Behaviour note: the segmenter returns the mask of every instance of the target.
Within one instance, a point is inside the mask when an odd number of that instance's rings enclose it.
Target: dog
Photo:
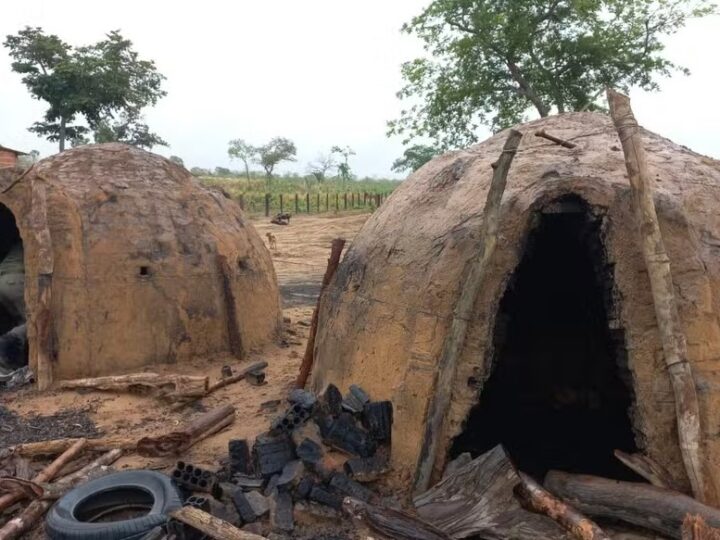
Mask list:
[[[277,241],[275,235],[269,232],[266,235],[268,239],[270,247],[271,250],[276,251],[277,249]]]

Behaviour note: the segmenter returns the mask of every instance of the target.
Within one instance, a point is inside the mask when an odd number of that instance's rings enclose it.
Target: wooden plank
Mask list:
[[[464,346],[467,329],[481,285],[484,279],[487,265],[495,250],[500,213],[501,200],[504,192],[510,167],[522,137],[519,131],[511,130],[499,158],[493,166],[494,172],[485,205],[480,231],[481,240],[477,256],[470,260],[454,311],[451,326],[445,339],[437,367],[437,371],[425,426],[425,430],[415,477],[414,492],[418,494],[423,492],[429,487],[442,434],[443,423],[449,407],[456,374],[457,362]]]

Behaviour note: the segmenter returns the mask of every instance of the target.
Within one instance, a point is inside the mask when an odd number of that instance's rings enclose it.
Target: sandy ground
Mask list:
[[[257,221],[255,225],[267,243],[266,233],[271,232],[277,237],[277,249],[272,253],[283,299],[285,323],[282,340],[249,357],[246,362],[264,360],[268,362],[265,385],[256,387],[242,381],[224,388],[199,402],[197,407],[171,413],[168,406],[153,398],[104,392],[53,391],[41,393],[28,389],[0,394],[0,403],[21,416],[48,415],[70,408],[85,412],[103,434],[140,438],[147,435],[159,435],[182,425],[201,411],[229,403],[236,407],[236,421],[231,427],[191,448],[183,458],[197,464],[215,468],[221,459],[227,455],[227,444],[230,439],[251,438],[268,428],[273,418],[284,409],[283,401],[296,375],[306,344],[310,321],[325,268],[331,240],[342,236],[350,242],[369,215],[329,215],[293,218],[290,226],[271,225],[267,220]],[[220,358],[195,359],[189,363],[148,367],[147,371],[196,375],[208,374],[212,382],[219,377],[223,365],[242,367],[233,358]],[[161,458],[144,458],[130,454],[119,461],[117,467],[145,467],[161,469],[172,466],[175,459]],[[4,447],[0,430],[0,448]]]

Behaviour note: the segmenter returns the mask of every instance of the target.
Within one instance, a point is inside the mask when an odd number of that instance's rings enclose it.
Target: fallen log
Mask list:
[[[32,480],[33,483],[37,484],[51,481],[64,466],[75,458],[84,448],[87,442],[86,439],[79,439],[56,459],[36,475]],[[26,491],[16,491],[4,495],[0,497],[0,511],[4,510],[16,502],[23,499]]]
[[[342,506],[343,511],[351,517],[360,521],[370,528],[390,538],[402,540],[450,540],[450,536],[433,526],[407,513],[372,505],[347,496],[343,501]]]
[[[680,539],[683,520],[687,514],[699,515],[710,525],[714,527],[720,526],[720,510],[706,505],[686,495],[666,489],[646,484],[619,481],[586,475],[578,475],[556,471],[550,471],[545,478],[545,488],[555,495],[565,500],[579,511],[594,517],[617,519],[655,531],[672,538]]]
[[[444,341],[437,368],[426,419],[414,481],[414,494],[422,493],[429,487],[433,472],[438,451],[439,442],[442,438],[443,423],[446,417],[455,383],[458,359],[464,347],[467,330],[486,271],[488,262],[493,255],[496,247],[501,203],[506,184],[509,170],[523,135],[515,130],[510,130],[501,154],[493,166],[494,172],[487,195],[479,232],[480,240],[477,255],[468,261],[465,280],[453,311],[453,319]]]
[[[556,498],[526,474],[518,472],[522,482],[515,487],[515,492],[525,507],[533,511],[546,515],[558,523],[579,540],[610,540],[609,536],[595,523],[564,502]]]
[[[97,477],[99,472],[106,475],[109,471],[106,466],[112,463],[120,457],[122,451],[116,450],[105,454],[84,468],[77,472],[62,478],[53,485],[53,496],[48,498],[52,500],[38,499],[33,501],[17,516],[8,521],[0,530],[0,540],[14,540],[21,537],[27,532],[38,525],[42,517],[52,505],[54,500],[79,484],[85,482],[92,477]]]
[[[614,454],[616,458],[629,468],[655,486],[669,489],[681,492],[685,491],[675,487],[675,483],[669,472],[660,465],[648,457],[638,453],[630,454],[618,450],[614,450]]]
[[[268,540],[266,537],[240,530],[231,524],[200,509],[188,506],[186,506],[169,514],[171,517],[209,536],[218,540]]]
[[[153,457],[160,457],[174,455],[178,455],[189,448],[200,440],[216,432],[234,421],[235,409],[232,405],[225,405],[212,410],[200,416],[188,424],[184,429],[156,437],[144,437],[137,442],[137,450],[141,455]]]
[[[664,359],[674,392],[678,436],[682,458],[694,495],[698,500],[710,504],[718,504],[717,493],[712,478],[706,471],[707,463],[702,449],[699,405],[692,369],[688,360],[686,339],[682,327],[675,297],[671,266],[660,228],[653,196],[653,185],[638,124],[634,116],[628,97],[609,89],[607,95],[610,111],[622,145],[632,194],[632,201],[640,235],[643,257],[647,268],[658,327],[664,354]]]
[[[517,540],[554,540],[567,537],[563,528],[549,518],[522,509],[514,494],[514,487],[521,481],[502,446],[498,445],[446,477],[427,492],[414,498],[414,504],[421,518],[455,539],[477,536],[490,540],[503,540],[509,538]]]
[[[137,394],[154,396],[163,399],[173,401],[195,397],[202,397],[207,393],[209,386],[209,377],[191,376],[174,374],[168,375],[162,375],[155,373],[138,373],[115,376],[110,376],[69,380],[58,383],[58,388],[66,390],[77,389],[86,389],[106,391],[128,392]]]
[[[60,454],[65,451],[81,439],[75,438],[68,438],[28,443],[23,443],[9,447],[7,451],[23,457],[34,457],[44,455],[52,456]],[[136,446],[137,440],[133,438],[123,437],[105,437],[96,439],[87,439],[86,445],[86,449],[96,451],[109,451],[117,448],[127,450],[133,450]]]
[[[701,517],[696,515],[687,515],[683,521],[682,532],[682,540],[720,540],[720,529],[713,528],[709,527]]]
[[[342,251],[346,242],[345,239],[337,238],[331,242],[331,251],[330,256],[327,262],[327,267],[323,277],[321,287],[313,313],[305,352],[295,384],[295,388],[305,388],[309,376],[311,372],[314,359],[314,347],[319,315],[319,311],[324,292],[329,284],[336,271],[339,264]]]

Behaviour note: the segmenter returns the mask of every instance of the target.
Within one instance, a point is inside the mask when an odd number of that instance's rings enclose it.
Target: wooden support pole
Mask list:
[[[615,450],[614,454],[617,459],[629,468],[655,486],[670,489],[681,492],[683,491],[677,488],[673,479],[667,470],[646,456],[638,453],[632,454],[628,454],[619,450]]]
[[[307,193],[306,194],[306,213],[310,214],[310,196],[309,192]]]
[[[577,145],[568,141],[562,139],[551,135],[547,133],[544,129],[543,129],[536,132],[535,135],[537,137],[543,138],[563,147],[571,149],[576,147]]]
[[[295,193],[295,200],[294,198],[295,204],[295,214],[299,214],[299,198],[298,193]]]
[[[437,364],[437,372],[428,410],[421,450],[416,472],[414,487],[415,494],[423,493],[429,487],[442,434],[443,423],[449,407],[456,373],[457,362],[464,346],[468,323],[471,317],[478,294],[485,275],[487,264],[495,250],[500,213],[501,200],[504,192],[510,167],[522,137],[519,131],[511,130],[498,161],[493,165],[494,171],[486,201],[480,231],[481,240],[477,255],[470,260],[454,311],[451,326],[445,338],[442,351]]]
[[[666,364],[674,392],[678,435],[682,457],[694,496],[699,500],[715,506],[718,502],[717,493],[711,478],[706,473],[706,465],[700,440],[701,436],[699,405],[691,366],[687,358],[687,347],[676,303],[670,262],[660,229],[653,197],[652,186],[640,129],[632,111],[629,98],[608,88],[607,95],[611,114],[622,145],[631,188],[643,255],[648,272],[657,321]]]
[[[228,344],[229,350],[234,357],[238,359],[243,359],[245,354],[237,313],[235,297],[232,287],[232,272],[226,256],[218,254],[216,261],[219,276],[221,281],[222,301],[225,312],[225,319],[228,336]]]
[[[270,200],[271,194],[266,192],[265,197],[265,216],[269,218],[270,212]]]
[[[280,194],[279,195],[280,213],[283,213],[284,211],[284,197],[282,193]]]
[[[295,384],[295,388],[304,388],[311,372],[314,359],[314,346],[318,322],[320,306],[324,292],[336,271],[339,264],[341,255],[346,241],[341,238],[337,238],[332,241],[331,247],[331,251],[326,270],[322,281],[321,288],[312,317],[308,340],[305,352]]]
[[[321,213],[321,204],[320,193],[317,193],[317,212],[320,213]]]

